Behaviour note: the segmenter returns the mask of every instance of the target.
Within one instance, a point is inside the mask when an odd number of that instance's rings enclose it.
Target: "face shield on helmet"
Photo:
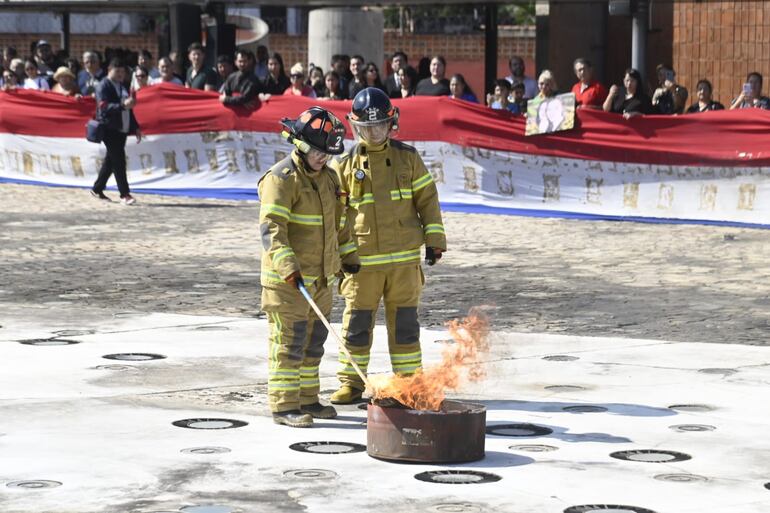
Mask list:
[[[354,99],[348,119],[356,136],[364,143],[372,145],[378,145],[385,142],[393,129],[397,129],[398,109],[393,107],[387,95],[377,88],[366,88],[358,93]]]

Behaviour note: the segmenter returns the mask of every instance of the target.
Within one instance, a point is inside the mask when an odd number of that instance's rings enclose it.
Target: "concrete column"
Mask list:
[[[64,50],[69,53],[70,47],[70,12],[63,12],[61,15],[60,47],[60,49]]]
[[[485,30],[484,81],[485,79],[484,89],[486,93],[494,92],[493,82],[497,77],[498,31],[498,5],[495,3],[487,3],[485,6]]]
[[[646,63],[648,27],[649,6],[647,0],[638,0],[632,16],[632,67],[639,71],[643,81],[647,81],[646,68]]]
[[[331,57],[335,54],[362,55],[367,62],[372,60],[380,69],[384,60],[384,45],[383,41],[384,23],[384,17],[381,9],[370,8],[366,9],[352,8],[326,8],[313,10],[309,12],[308,35],[308,61],[322,67],[326,71],[330,69]],[[381,74],[384,81],[384,72],[381,68]]]

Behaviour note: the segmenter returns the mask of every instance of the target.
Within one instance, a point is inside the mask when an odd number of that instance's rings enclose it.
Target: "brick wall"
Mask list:
[[[687,87],[692,94],[699,78],[708,78],[713,84],[715,98],[726,106],[740,91],[747,74],[752,71],[759,71],[764,77],[764,95],[770,93],[770,3],[750,0],[722,1],[715,0],[707,2],[675,2],[673,17],[673,64],[677,72],[678,81]]]
[[[151,52],[156,61],[159,53],[157,36],[153,33],[145,34],[115,34],[107,36],[102,34],[98,35],[72,34],[70,38],[70,55],[80,59],[84,51],[94,49],[101,51],[107,46],[115,48],[126,48],[136,51],[145,48]],[[60,37],[58,33],[44,34],[16,34],[0,33],[0,47],[12,46],[16,48],[21,57],[29,56],[30,43],[43,39],[51,43],[54,53],[60,49]]]

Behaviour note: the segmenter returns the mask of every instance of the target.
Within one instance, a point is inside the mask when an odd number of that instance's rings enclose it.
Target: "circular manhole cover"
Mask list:
[[[441,503],[429,507],[427,511],[431,513],[482,513],[482,507],[471,503]]]
[[[670,429],[681,432],[699,432],[712,431],[716,430],[716,427],[711,425],[695,424],[682,424],[680,425],[675,425],[669,426]]]
[[[509,449],[518,451],[538,453],[543,452],[550,452],[558,450],[558,447],[548,445],[536,444],[521,444],[509,446]]]
[[[698,369],[699,373],[709,374],[730,375],[734,374],[738,372],[736,369],[726,368],[704,368],[702,369]]]
[[[284,477],[302,480],[312,480],[333,479],[338,477],[336,473],[330,470],[320,469],[294,469],[283,472]]]
[[[602,513],[656,513],[652,510],[634,506],[604,504],[598,504],[594,505],[587,505],[573,506],[565,509],[563,513],[591,513],[595,512]]]
[[[543,360],[550,361],[564,362],[567,361],[574,361],[579,359],[580,358],[575,356],[569,355],[550,355],[542,358]]]
[[[223,505],[197,505],[193,506],[182,507],[180,511],[187,513],[234,513],[236,510],[231,507]]]
[[[161,354],[145,353],[119,353],[115,354],[111,354],[105,355],[101,358],[113,360],[130,361],[145,361],[163,359],[167,357]]]
[[[514,437],[543,436],[553,433],[552,429],[542,426],[525,423],[520,424],[504,424],[491,426],[487,426],[486,433],[492,435]]]
[[[225,447],[209,446],[205,446],[203,447],[196,447],[181,449],[182,453],[202,455],[218,454],[227,453],[231,452],[231,449]]]
[[[668,406],[668,410],[669,409],[682,412],[708,412],[716,410],[711,406],[703,404],[675,404]]]
[[[52,488],[57,487],[62,485],[62,483],[57,481],[49,480],[24,480],[20,481],[13,481],[6,484],[7,487],[12,488],[35,489]]]
[[[663,450],[630,450],[626,451],[611,452],[610,456],[617,459],[629,461],[656,463],[669,463],[690,460],[691,456],[679,452]]]
[[[58,337],[81,336],[94,334],[96,332],[93,330],[86,329],[82,330],[62,330],[51,332]]]
[[[341,454],[361,452],[366,451],[366,446],[359,444],[344,442],[322,441],[318,441],[316,442],[302,442],[293,444],[289,446],[290,449],[301,452],[306,452],[320,454]]]
[[[447,484],[476,484],[496,482],[502,479],[499,475],[484,472],[465,470],[440,470],[438,471],[430,471],[419,473],[414,476],[417,480],[434,483]]]
[[[609,410],[605,407],[593,405],[574,405],[562,408],[563,411],[573,413],[592,413],[605,412]]]
[[[210,418],[198,418],[194,419],[185,419],[172,422],[173,425],[179,427],[195,429],[210,429],[214,430],[236,428],[242,427],[248,425],[248,422],[232,419]]]
[[[663,474],[655,475],[654,479],[662,481],[673,482],[703,482],[708,481],[708,478],[699,475],[683,473],[671,473],[669,474]]]
[[[99,370],[123,371],[132,370],[137,368],[129,365],[111,364],[106,365],[100,365],[93,368]]]
[[[114,319],[115,318],[126,318],[143,316],[144,314],[140,312],[117,312],[113,314]]]
[[[586,388],[581,386],[575,385],[551,385],[545,387],[544,386],[545,390],[556,392],[569,392],[582,391]]]
[[[51,338],[45,339],[31,339],[19,340],[18,342],[25,345],[42,346],[59,346],[72,345],[79,344],[79,341],[65,339]]]
[[[225,288],[227,284],[219,283],[202,283],[200,284],[194,284],[193,286],[194,288],[207,289],[214,289]]]
[[[219,326],[214,325],[210,326],[199,326],[194,328],[194,330],[199,331],[226,331],[230,330],[230,328],[226,326]]]

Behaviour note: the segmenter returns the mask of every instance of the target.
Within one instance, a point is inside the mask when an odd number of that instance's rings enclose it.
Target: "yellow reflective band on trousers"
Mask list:
[[[395,190],[390,190],[391,200],[412,199],[413,197],[413,193],[412,189],[399,189]]]
[[[314,388],[320,386],[319,371],[318,366],[313,366],[311,367],[301,367],[299,372],[300,384],[300,388]]]
[[[342,215],[340,219],[339,226],[339,230],[341,230],[344,228],[347,221],[347,217],[346,215]]]
[[[374,199],[374,195],[371,193],[366,193],[361,197],[355,198],[351,197],[349,200],[350,206],[356,208],[362,205],[369,204],[373,204],[375,203]]]
[[[433,182],[433,178],[431,174],[428,173],[417,179],[412,182],[412,191],[416,191],[420,190],[428,185]]]
[[[439,224],[429,224],[424,227],[424,231],[425,235],[434,234],[445,234],[445,231],[443,225]]]
[[[419,262],[421,256],[420,253],[420,248],[412,250],[376,255],[360,255],[361,265],[365,267],[393,263],[407,262],[412,261]]]
[[[291,213],[289,218],[289,222],[292,223],[311,226],[323,226],[323,222],[322,215],[303,215],[299,214]]]
[[[290,219],[291,214],[289,209],[283,206],[275,204],[262,204],[261,209],[266,213],[272,213],[286,219]]]
[[[391,360],[393,372],[397,374],[412,374],[421,367],[421,360],[422,358],[421,351],[415,351],[415,352],[396,354],[391,354]]]
[[[348,358],[341,352],[339,355],[340,368],[339,373],[351,376],[357,376],[357,373],[355,369]],[[370,356],[369,354],[361,355],[357,355],[353,355],[353,360],[365,374],[367,372]]]

